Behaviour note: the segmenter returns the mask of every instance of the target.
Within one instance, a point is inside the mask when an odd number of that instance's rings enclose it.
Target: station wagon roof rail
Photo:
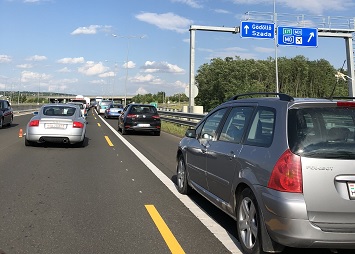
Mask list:
[[[257,95],[276,95],[278,96],[280,100],[285,101],[294,101],[294,98],[291,96],[283,93],[269,92],[256,92],[252,93],[248,93],[236,95],[229,99],[232,100],[236,100],[240,98],[241,97]]]

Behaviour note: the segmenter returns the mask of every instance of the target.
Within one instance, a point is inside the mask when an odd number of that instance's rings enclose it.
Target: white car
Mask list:
[[[27,124],[25,138],[25,145],[30,146],[47,142],[51,143],[74,144],[80,147],[84,145],[87,122],[82,115],[79,106],[71,104],[54,103],[56,104],[46,104],[41,107],[39,111],[34,113],[34,115]]]
[[[87,116],[87,112],[86,105],[84,103],[80,102],[73,101],[68,103],[69,104],[71,104],[78,105],[81,111],[83,117],[86,118]]]

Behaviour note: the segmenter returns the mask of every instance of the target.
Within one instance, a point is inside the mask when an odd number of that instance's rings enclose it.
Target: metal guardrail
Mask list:
[[[192,127],[196,125],[205,115],[205,114],[186,113],[182,112],[171,111],[159,110],[158,108],[158,112],[160,116],[161,120],[172,123]]]

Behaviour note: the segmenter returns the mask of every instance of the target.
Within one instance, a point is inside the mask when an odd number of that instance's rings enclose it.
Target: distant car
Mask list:
[[[28,146],[35,145],[39,143],[47,142],[69,144],[75,144],[80,147],[84,145],[86,130],[86,121],[78,105],[56,103],[58,104],[46,104],[41,107],[39,111],[34,113],[34,115],[27,124],[25,138],[25,145]]]
[[[87,116],[87,111],[86,104],[85,104],[82,102],[74,101],[72,101],[67,104],[71,104],[78,105],[81,111],[84,118],[88,117]]]
[[[110,104],[108,108],[105,110],[104,115],[105,118],[118,118],[121,114],[123,110],[123,105],[121,104]]]
[[[355,103],[350,96],[347,100],[304,98],[294,98],[286,94],[272,93],[251,93],[237,95],[213,109],[193,128],[187,130],[186,135],[179,143],[176,156],[177,160],[177,190],[183,194],[190,194],[193,189],[236,221],[236,230],[243,253],[275,253],[283,251],[285,246],[297,248],[326,248],[337,254],[337,249],[355,249],[355,243],[355,118]]]
[[[154,133],[154,135],[159,136],[161,131],[161,122],[160,117],[155,106],[148,104],[128,104],[124,109],[122,113],[118,119],[118,130],[124,135],[129,132],[140,131],[146,131]]]
[[[10,127],[13,121],[13,110],[9,102],[10,101],[4,100],[0,100],[0,129],[4,127],[6,125]]]
[[[106,109],[110,106],[109,105],[113,104],[113,101],[111,100],[103,100],[99,102],[97,106],[97,110],[98,114],[104,114]]]

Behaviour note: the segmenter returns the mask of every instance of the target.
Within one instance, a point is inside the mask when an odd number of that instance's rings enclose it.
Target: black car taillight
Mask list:
[[[152,118],[156,119],[160,119],[160,116],[158,115],[153,115]]]

